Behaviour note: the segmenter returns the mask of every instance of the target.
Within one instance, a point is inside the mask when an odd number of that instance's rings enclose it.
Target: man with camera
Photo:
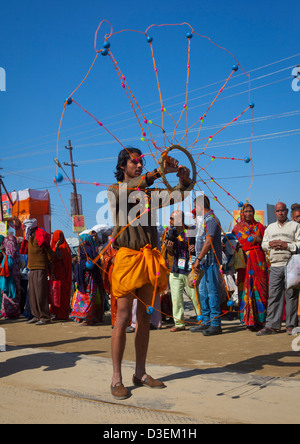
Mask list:
[[[184,213],[179,210],[172,212],[170,219],[170,228],[165,239],[165,245],[169,254],[174,257],[174,260],[169,279],[169,281],[171,292],[173,316],[175,325],[169,330],[172,332],[176,332],[185,330],[184,313],[184,303],[183,294],[185,289],[193,304],[197,316],[199,314],[198,301],[199,299],[194,288],[190,288],[187,284],[189,274],[192,266],[191,261],[195,253],[195,238],[189,237],[188,229],[184,222]]]

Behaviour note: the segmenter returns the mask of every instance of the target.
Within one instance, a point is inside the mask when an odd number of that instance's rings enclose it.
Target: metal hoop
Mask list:
[[[197,174],[196,167],[194,160],[191,154],[184,148],[179,145],[171,145],[170,147],[166,148],[166,150],[162,153],[160,161],[160,173],[163,181],[166,186],[170,191],[174,191],[176,187],[171,187],[171,186],[168,182],[165,176],[164,168],[164,164],[165,158],[168,154],[172,150],[176,149],[183,152],[187,157],[191,163],[193,176],[192,180],[186,191],[191,191],[196,183]]]

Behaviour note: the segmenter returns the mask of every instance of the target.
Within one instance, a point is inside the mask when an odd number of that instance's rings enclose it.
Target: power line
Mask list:
[[[275,61],[265,65],[255,68],[251,70],[247,71],[247,74],[260,70],[291,59],[300,56],[300,52],[291,56],[281,59]],[[27,144],[31,142],[40,140],[47,137],[55,136],[57,134],[55,133],[47,135],[38,138],[32,139],[7,146],[1,149],[6,150],[15,146],[21,145],[26,143]],[[202,87],[191,90],[190,89],[190,93],[213,86],[219,83],[224,81],[224,79],[218,81],[211,84],[202,86]],[[92,122],[86,124],[80,125],[61,131],[62,132],[69,132],[75,129],[93,124]],[[111,119],[122,115],[131,113],[131,111],[126,111],[107,117],[107,119]],[[186,93],[184,92],[174,96],[164,99],[165,101],[169,101]],[[143,105],[143,108],[149,107],[157,104],[160,102],[154,102],[150,104]],[[242,74],[238,74],[236,77],[244,75]],[[19,149],[22,150],[27,149],[27,147]],[[272,73],[265,75],[267,76],[272,75]],[[251,82],[255,80],[256,79],[251,79]],[[34,146],[41,146],[39,144]],[[285,70],[290,68],[284,68]],[[278,70],[274,73],[279,72]]]
[[[287,174],[293,174],[300,173],[300,170],[293,170],[289,171],[285,171],[275,172],[268,173],[254,174],[253,177],[260,177],[271,176]],[[251,175],[242,175],[244,176],[239,176],[223,177],[215,178],[215,180],[230,180],[235,179],[250,178],[253,176]]]
[[[257,123],[259,122],[281,118],[288,117],[292,117],[300,114],[300,110],[293,110],[295,111],[290,111],[278,114],[272,115],[267,115],[253,118],[253,123]],[[44,154],[48,152],[53,152],[53,148],[46,151],[41,152],[40,150],[36,152],[31,152],[24,154],[20,156],[19,155],[3,157],[2,156],[1,160],[11,160],[16,158],[20,158],[29,157],[38,154]],[[80,148],[84,148],[90,146],[104,146],[116,143],[114,140],[106,140],[106,141],[91,143],[89,144],[77,145],[76,150]],[[219,123],[221,124],[216,124],[208,126],[202,126],[202,130],[205,131],[211,130],[225,125],[225,123]],[[243,120],[239,120],[231,125],[232,127],[246,124],[251,123],[252,119],[245,119]],[[124,142],[132,142],[136,141],[136,137],[133,138],[125,139]],[[190,133],[197,132],[197,129],[193,129],[189,131]],[[156,134],[152,136],[155,137],[159,136],[161,134]],[[178,134],[181,134],[185,131],[178,131]],[[129,126],[124,128],[129,128]]]
[[[298,135],[300,131],[300,127],[296,129],[290,130],[265,134],[257,135],[252,138],[253,142],[257,142],[266,140]],[[210,144],[208,148],[217,148],[231,145],[236,144],[240,144],[249,142],[250,137],[245,137],[247,138],[242,138],[229,140],[221,142],[217,142]],[[85,164],[106,162],[113,161],[117,160],[117,156],[108,158],[106,157],[102,158],[78,161],[77,164]],[[53,168],[53,165],[49,165],[31,169],[27,169],[27,171],[39,171]],[[22,173],[24,170],[6,170],[9,171],[6,175],[14,175]],[[197,146],[194,147],[193,152],[197,151]],[[151,153],[149,152],[144,155],[151,155]]]

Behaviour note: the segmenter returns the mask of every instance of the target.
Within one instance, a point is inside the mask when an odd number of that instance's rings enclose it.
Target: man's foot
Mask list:
[[[294,327],[287,327],[286,330],[287,335],[293,335],[293,333]]]
[[[202,324],[200,325],[194,326],[190,328],[190,331],[193,332],[202,332],[208,329],[209,327],[210,326],[206,324]]]
[[[126,329],[126,333],[134,333],[135,332],[135,328],[131,326],[128,326]]]
[[[39,320],[39,321],[34,324],[37,325],[46,325],[50,323],[52,321],[48,320],[50,321],[43,320]]]
[[[221,327],[215,326],[211,326],[207,329],[202,331],[203,335],[206,336],[211,336],[218,335],[222,334],[222,330]]]
[[[146,377],[144,380],[137,378],[134,374],[132,380],[132,381],[134,385],[140,387],[144,386],[150,388],[159,389],[164,388],[166,387],[164,383],[161,381],[153,378],[149,375],[146,375]]]
[[[128,398],[129,396],[129,392],[124,386],[121,382],[117,383],[116,382],[115,386],[111,385],[111,393],[114,398],[118,400],[123,400]]]
[[[278,331],[276,330],[265,327],[264,328],[256,333],[256,336],[264,336],[278,334]]]
[[[25,323],[28,324],[34,324],[38,322],[38,319],[34,318],[33,318],[29,320]]]
[[[171,328],[170,331],[170,332],[174,332],[183,331],[185,330],[185,326],[181,327],[177,327],[175,326]]]

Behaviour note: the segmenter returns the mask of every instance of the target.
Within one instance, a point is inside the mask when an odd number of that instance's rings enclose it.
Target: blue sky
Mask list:
[[[251,100],[254,104],[252,153],[254,172],[250,201],[257,210],[266,210],[266,203],[275,204],[279,199],[289,205],[299,201],[300,93],[292,89],[292,69],[300,63],[299,30],[299,6],[296,2],[264,1],[241,2],[237,1],[190,2],[155,0],[150,2],[92,1],[11,1],[1,5],[0,28],[0,66],[6,71],[6,91],[0,91],[0,130],[1,152],[0,164],[8,191],[28,188],[49,189],[52,208],[52,230],[60,228],[69,236],[72,232],[72,226],[53,182],[55,174],[56,137],[65,99],[79,84],[86,74],[94,58],[94,34],[101,20],[106,19],[112,24],[114,32],[124,29],[144,31],[152,24],[188,22],[198,34],[208,36],[217,44],[228,49],[251,76]],[[116,158],[121,146],[73,103],[65,112],[59,140],[59,161],[69,163],[69,154],[65,147],[70,139],[74,148],[75,173],[78,180],[108,184],[113,183]],[[76,93],[73,98],[95,116],[125,145],[133,145],[148,153],[148,145],[140,140],[141,132],[129,102],[109,58],[99,56],[88,78]],[[159,98],[149,45],[142,34],[127,32],[110,37],[111,50],[146,117],[159,125],[161,119]],[[150,29],[164,105],[176,122],[181,112],[185,96],[188,25]],[[191,44],[190,76],[187,115],[191,125],[203,114],[230,73],[234,59],[226,52],[194,34]],[[252,178],[252,166],[241,161],[216,160],[207,167],[207,174],[200,171],[211,159],[203,155],[197,162],[199,174],[202,178],[212,177],[226,192],[215,184],[209,184],[212,192],[198,184],[209,195],[215,195],[222,205],[214,201],[213,206],[226,231],[231,221],[230,213],[237,208],[236,202],[227,193],[242,201],[246,201]],[[208,137],[243,111],[249,103],[246,79],[239,68],[208,113],[201,134],[204,140],[193,148],[199,154]],[[214,137],[206,152],[211,156],[242,158],[250,155],[251,111],[247,111],[236,123]],[[87,228],[95,225],[100,204],[96,202],[97,194],[107,188],[78,184],[78,192],[82,194]],[[64,181],[60,188],[64,203],[69,208],[71,185]],[[98,34],[98,47],[101,47],[109,27],[105,25]],[[173,120],[165,118],[166,131],[174,130]],[[147,157],[147,169],[152,170],[156,166],[152,157]],[[190,131],[188,135],[191,144],[197,133]],[[162,139],[158,132],[153,131],[160,145]],[[178,130],[185,129],[185,116]]]

